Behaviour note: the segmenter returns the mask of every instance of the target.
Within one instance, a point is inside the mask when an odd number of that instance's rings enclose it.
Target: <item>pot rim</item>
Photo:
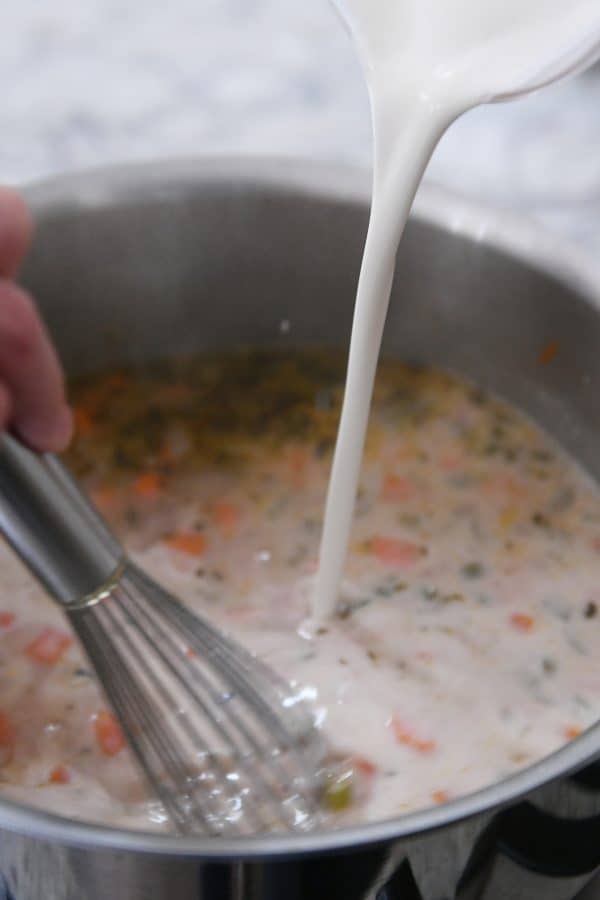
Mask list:
[[[184,837],[130,830],[75,821],[0,797],[0,827],[34,838],[79,846],[175,856],[192,856],[215,860],[298,855],[327,852],[410,837],[510,804],[556,777],[563,777],[600,757],[600,721],[573,742],[505,780],[445,804],[380,822],[328,831],[240,838]],[[54,177],[25,187],[23,191],[36,217],[42,220],[60,208],[82,208],[112,206],[134,198],[169,196],[170,191],[188,182],[232,182],[283,189],[303,195],[368,205],[370,198],[370,175],[366,169],[342,164],[267,157],[209,157],[107,167]],[[427,181],[421,186],[411,216],[511,255],[578,291],[589,302],[600,309],[600,268],[584,253],[530,221],[511,213],[499,212]]]

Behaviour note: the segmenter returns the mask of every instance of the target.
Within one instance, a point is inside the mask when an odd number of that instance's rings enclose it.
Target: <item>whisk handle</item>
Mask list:
[[[30,570],[57,601],[67,606],[78,603],[108,581],[119,566],[124,554],[120,546],[98,513],[81,493],[75,482],[55,457],[33,453],[8,433],[0,436],[0,531]]]

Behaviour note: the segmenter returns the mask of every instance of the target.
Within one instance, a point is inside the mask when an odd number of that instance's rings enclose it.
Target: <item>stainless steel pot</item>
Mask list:
[[[248,343],[283,347],[311,343],[345,346],[348,338],[355,285],[367,217],[369,177],[353,170],[307,164],[210,160],[142,168],[126,168],[65,178],[33,188],[29,194],[40,225],[23,280],[36,294],[69,372],[81,372],[124,360],[135,364],[166,355]],[[312,900],[323,898],[409,900],[497,898],[567,900],[589,881],[600,864],[600,776],[592,763],[600,753],[600,725],[545,761],[504,782],[443,807],[368,826],[324,834],[231,841],[154,836],[80,824],[0,801],[0,866],[16,900]],[[387,353],[436,363],[463,372],[519,403],[552,432],[595,474],[600,476],[600,400],[600,275],[575,255],[532,228],[463,203],[432,187],[423,190],[402,246],[386,338]],[[559,351],[551,365],[539,364],[540,349],[557,339]]]

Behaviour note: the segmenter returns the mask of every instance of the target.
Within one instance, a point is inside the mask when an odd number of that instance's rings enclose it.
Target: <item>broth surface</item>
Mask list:
[[[286,678],[303,685],[339,763],[339,778],[332,780],[325,797],[332,825],[382,819],[448,800],[494,782],[552,752],[597,720],[600,710],[600,496],[597,488],[536,425],[506,404],[452,375],[389,361],[380,365],[345,579],[335,618],[314,630],[307,623],[315,576],[324,499],[343,390],[344,358],[328,352],[242,353],[158,366],[144,373],[110,372],[74,385],[78,435],[68,462],[136,559],[171,591],[261,655]],[[161,807],[148,795],[87,663],[61,615],[2,544],[0,628],[0,789],[5,795],[76,818],[141,827],[166,827]]]

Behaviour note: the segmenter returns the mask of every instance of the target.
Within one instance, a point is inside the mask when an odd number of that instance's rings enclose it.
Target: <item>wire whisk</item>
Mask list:
[[[0,437],[0,530],[67,615],[90,660],[145,777],[179,834],[241,835],[275,830],[308,830],[320,822],[319,798],[325,748],[312,714],[300,694],[262,662],[206,620],[196,615],[128,560],[123,549],[57,458],[33,454],[8,435]]]

